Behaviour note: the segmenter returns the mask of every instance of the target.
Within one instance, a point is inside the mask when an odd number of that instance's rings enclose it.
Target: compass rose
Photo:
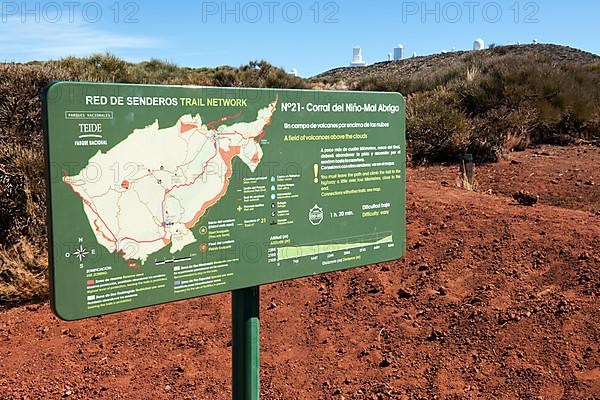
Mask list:
[[[96,250],[94,249],[89,250],[84,246],[84,242],[83,238],[78,238],[78,247],[71,251],[67,251],[64,256],[68,259],[77,260],[80,268],[84,268],[83,262],[89,255],[96,256]]]
[[[89,253],[87,249],[84,248],[82,244],[80,244],[79,248],[74,251],[73,254],[79,261],[80,262],[82,262]]]

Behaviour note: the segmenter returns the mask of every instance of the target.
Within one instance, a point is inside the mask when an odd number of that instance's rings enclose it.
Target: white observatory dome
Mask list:
[[[477,51],[482,50],[485,48],[485,43],[483,39],[479,38],[480,39],[475,40],[473,46],[473,50]]]

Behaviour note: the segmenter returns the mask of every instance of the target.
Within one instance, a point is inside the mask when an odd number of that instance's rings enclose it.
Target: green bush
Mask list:
[[[469,144],[470,122],[466,115],[458,109],[456,103],[457,99],[455,95],[444,86],[429,93],[417,93],[409,97],[407,111],[407,136],[410,154],[413,162],[420,163],[453,159],[466,150]]]

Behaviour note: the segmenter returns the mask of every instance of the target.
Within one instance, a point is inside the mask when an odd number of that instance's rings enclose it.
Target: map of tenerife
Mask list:
[[[255,121],[235,123],[229,126],[221,124],[242,114],[226,116],[217,121],[204,123],[199,115],[183,115],[174,126],[160,129],[158,121],[142,129],[136,129],[122,141],[105,153],[99,152],[89,159],[88,166],[92,165],[103,174],[92,182],[86,178],[85,169],[75,176],[66,176],[62,179],[81,198],[88,221],[99,243],[111,253],[120,253],[132,268],[139,266],[132,260],[139,260],[143,265],[150,255],[168,246],[171,255],[196,242],[191,230],[210,207],[217,203],[226,193],[232,173],[232,159],[237,156],[254,172],[263,158],[263,151],[259,143],[271,122],[277,103],[276,99],[266,107],[259,110]]]

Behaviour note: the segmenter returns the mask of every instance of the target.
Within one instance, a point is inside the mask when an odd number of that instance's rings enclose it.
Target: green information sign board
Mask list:
[[[349,92],[162,86],[60,82],[50,85],[44,93],[49,189],[52,305],[55,313],[66,321],[131,309],[396,259],[403,256],[405,244],[405,105],[399,94]]]

